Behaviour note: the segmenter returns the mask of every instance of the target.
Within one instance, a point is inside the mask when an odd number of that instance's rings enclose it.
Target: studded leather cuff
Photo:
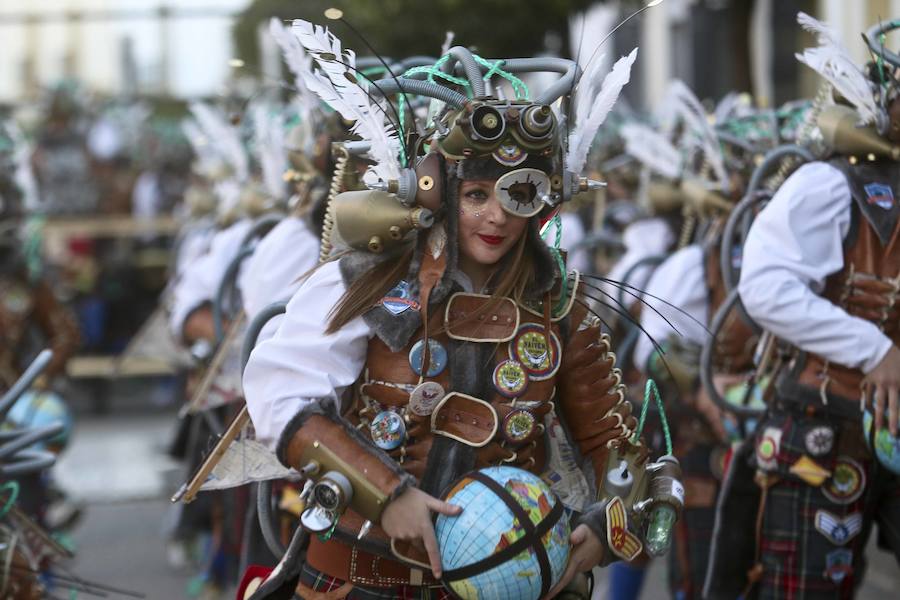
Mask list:
[[[416,480],[388,455],[374,446],[343,418],[338,415],[331,400],[325,399],[308,405],[291,420],[281,435],[276,451],[280,461],[285,465],[300,470],[305,464],[304,455],[309,447],[315,444],[323,446],[338,459],[353,469],[354,473],[344,473],[352,481],[356,475],[362,476],[370,483],[388,500],[395,498],[409,487],[416,484]]]

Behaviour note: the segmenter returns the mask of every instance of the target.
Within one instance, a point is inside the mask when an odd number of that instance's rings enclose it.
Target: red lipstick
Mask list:
[[[478,237],[487,244],[494,246],[501,244],[505,237],[503,236],[495,236],[482,234],[478,234]]]

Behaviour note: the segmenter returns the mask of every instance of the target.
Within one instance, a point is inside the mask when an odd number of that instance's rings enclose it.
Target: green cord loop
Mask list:
[[[551,226],[555,226],[555,234],[554,245],[549,248],[551,254],[557,263],[562,281],[562,286],[561,293],[556,304],[552,310],[553,314],[558,315],[563,311],[568,303],[568,278],[566,272],[565,266],[560,249],[562,234],[562,224],[560,216],[558,212],[554,217],[545,223],[540,232],[542,240],[546,241]]]
[[[8,481],[0,485],[0,494],[8,491],[8,496],[5,503],[0,509],[0,519],[6,516],[15,504],[18,498],[20,489],[17,481]]]
[[[651,399],[651,392],[655,397],[656,403],[658,408],[666,445],[666,454],[673,455],[673,449],[669,427],[666,416],[664,406],[662,401],[656,384],[653,379],[648,379],[645,388],[645,395],[638,426],[632,438],[631,443],[635,444],[638,442],[643,431]]]

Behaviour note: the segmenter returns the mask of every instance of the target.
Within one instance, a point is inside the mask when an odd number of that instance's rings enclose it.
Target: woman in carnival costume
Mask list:
[[[278,567],[266,579],[253,582],[239,597],[273,597],[286,591],[302,598],[408,598],[447,597],[432,516],[458,516],[461,509],[437,498],[472,469],[506,464],[544,477],[566,505],[577,509],[567,569],[551,577],[541,569],[541,596],[554,596],[579,573],[620,558],[633,559],[643,547],[634,522],[618,496],[602,493],[611,456],[628,457],[636,475],[644,472],[647,452],[632,434],[636,425],[607,336],[590,310],[589,295],[596,286],[576,272],[566,272],[564,256],[541,239],[539,227],[563,201],[595,184],[579,176],[593,137],[627,80],[637,51],[619,60],[606,77],[594,63],[581,78],[578,64],[560,58],[486,61],[462,47],[451,48],[437,64],[360,86],[353,55],[326,29],[298,20],[291,31],[319,68],[304,75],[304,82],[354,125],[375,164],[364,179],[371,189],[342,193],[333,204],[335,254],[311,274],[291,300],[277,333],[255,348],[244,375],[244,389],[257,438],[272,445],[283,463],[315,478],[322,465],[339,465],[338,488],[354,491],[349,508],[333,512],[313,506],[326,500],[313,490],[298,533]],[[408,101],[402,92],[398,108],[374,100],[400,91],[436,99],[408,138],[389,122],[404,116]],[[532,100],[515,73],[548,69],[564,75]],[[550,105],[576,88],[571,131],[565,136],[561,114]],[[519,99],[508,102],[486,91],[492,77],[508,81]],[[303,560],[302,529],[314,532]],[[623,520],[608,528],[610,513]]]

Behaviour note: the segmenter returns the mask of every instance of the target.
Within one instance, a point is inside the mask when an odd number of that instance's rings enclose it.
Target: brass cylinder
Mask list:
[[[694,210],[702,214],[707,215],[715,211],[719,211],[727,213],[732,209],[732,203],[721,194],[715,191],[705,188],[699,181],[693,180],[684,180],[681,184],[680,188],[686,202],[691,205]]]
[[[351,248],[379,253],[392,246],[402,243],[411,231],[430,227],[433,223],[433,216],[430,210],[421,207],[409,208],[404,206],[391,194],[377,190],[361,190],[342,193],[336,196],[334,204],[335,214],[335,227],[341,239]]]
[[[818,120],[818,126],[828,147],[835,152],[842,154],[865,156],[872,154],[878,157],[900,160],[900,147],[892,144],[880,136],[872,126],[861,127],[857,126],[859,116],[855,111],[848,107],[840,105],[833,105],[821,111]]]

